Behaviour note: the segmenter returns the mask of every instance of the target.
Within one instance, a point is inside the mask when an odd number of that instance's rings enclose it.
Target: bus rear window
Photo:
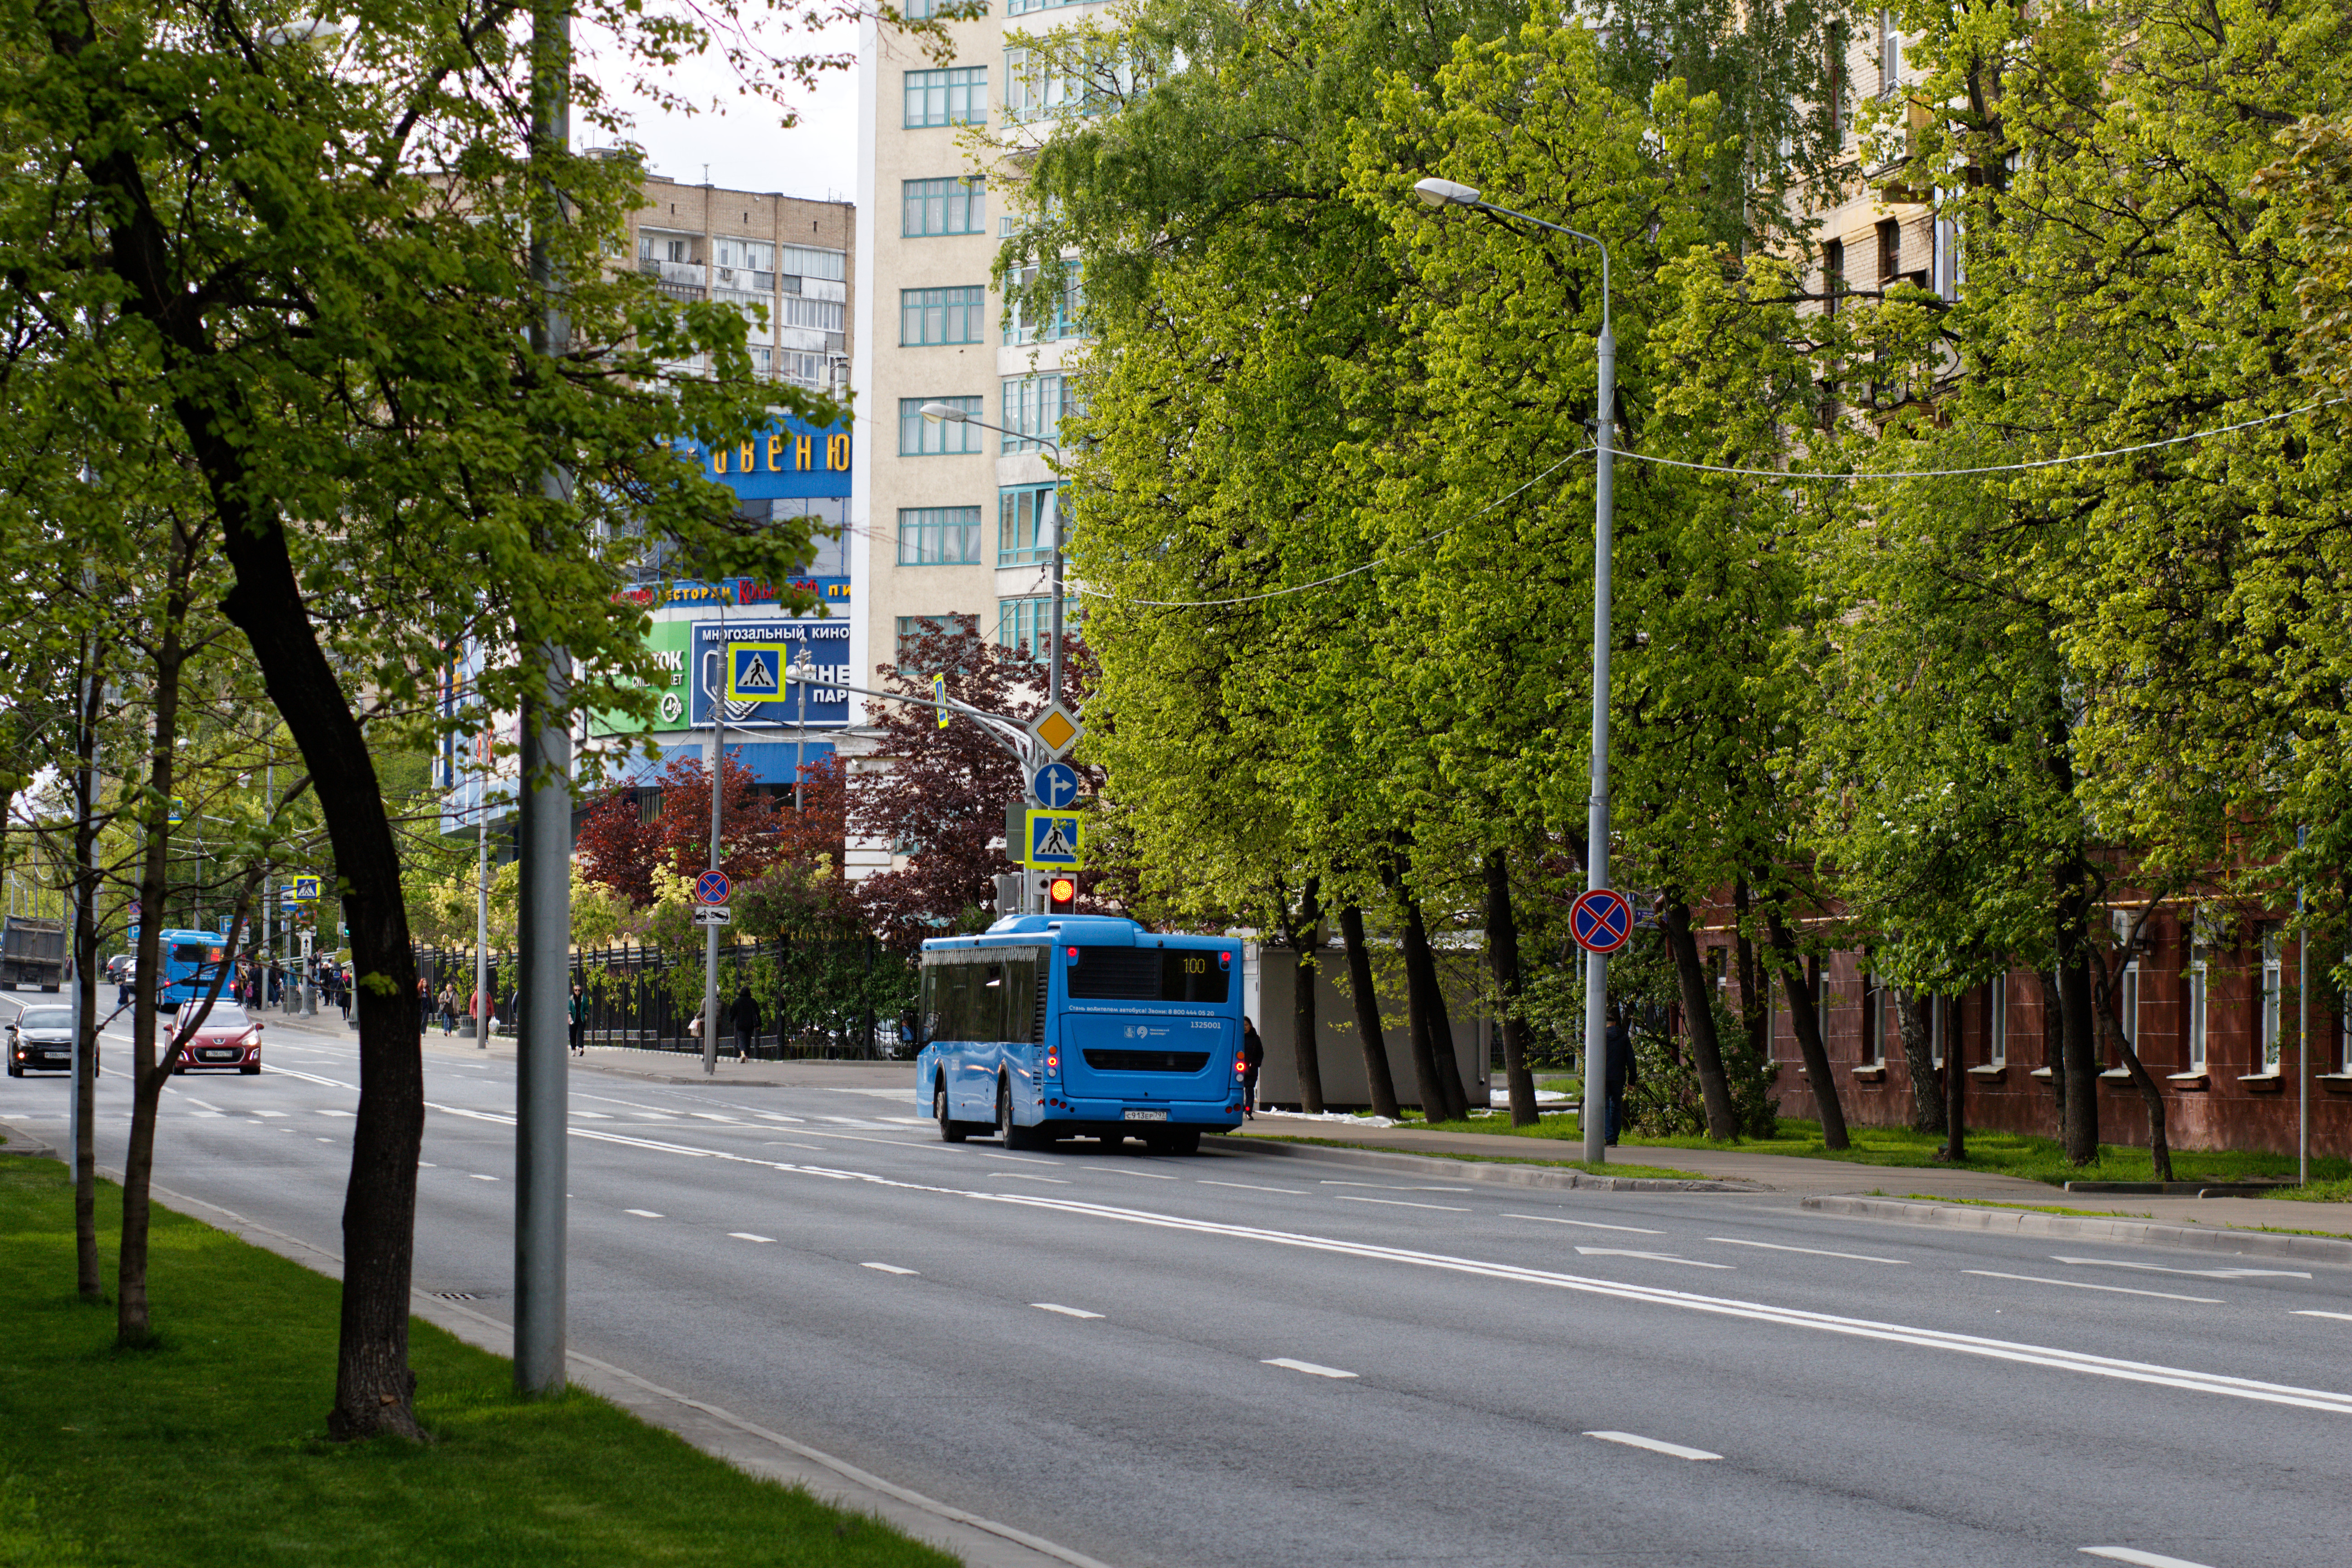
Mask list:
[[[210,951],[206,946],[192,944],[180,944],[173,948],[170,962],[188,963],[205,962],[210,955]]]
[[[1231,960],[1228,952],[1209,950],[1078,947],[1075,962],[1065,956],[1068,995],[1075,1000],[1120,1000],[1204,1003],[1223,1003],[1227,998]]]

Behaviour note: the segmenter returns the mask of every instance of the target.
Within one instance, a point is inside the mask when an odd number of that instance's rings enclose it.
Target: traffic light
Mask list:
[[[1048,913],[1066,914],[1073,912],[1077,888],[1075,876],[1071,874],[1055,874],[1049,879],[1046,890]]]

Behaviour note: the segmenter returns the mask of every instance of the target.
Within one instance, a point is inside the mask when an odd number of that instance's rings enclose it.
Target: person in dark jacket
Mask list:
[[[1244,1112],[1245,1119],[1254,1119],[1256,1088],[1265,1052],[1262,1041],[1251,1020],[1245,1016],[1241,1047],[1244,1092]]]
[[[759,1006],[748,984],[743,984],[727,1013],[735,1033],[739,1060],[747,1062],[761,1021]]]
[[[585,1000],[583,986],[576,980],[572,987],[567,1005],[570,1046],[574,1057],[584,1056]]]
[[[1605,1138],[1609,1146],[1617,1144],[1624,1118],[1625,1096],[1630,1086],[1639,1081],[1629,1032],[1621,1016],[1612,1019],[1604,1037]]]

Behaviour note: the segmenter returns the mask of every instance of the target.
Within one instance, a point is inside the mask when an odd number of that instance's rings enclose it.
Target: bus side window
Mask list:
[[[951,963],[946,966],[943,981],[945,994],[940,1037],[947,1039],[961,1041],[972,1039],[973,1011],[970,994],[972,968],[967,963]]]
[[[1034,960],[1014,960],[1004,964],[1005,983],[1003,988],[1003,1001],[1000,1038],[1006,1043],[1031,1043],[1034,1028],[1034,987],[1036,966]]]
[[[920,1026],[923,1042],[928,1045],[940,1037],[942,1020],[940,1015],[940,968],[935,964],[927,964],[921,969]]]

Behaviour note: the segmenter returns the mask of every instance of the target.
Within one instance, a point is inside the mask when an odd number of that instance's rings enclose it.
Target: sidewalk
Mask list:
[[[1896,1198],[1916,1193],[1940,1198],[2048,1206],[2147,1217],[2170,1224],[2317,1231],[2352,1237],[2352,1204],[2293,1202],[2262,1198],[2212,1198],[2073,1194],[2042,1183],[1989,1172],[1924,1167],[1892,1167],[1742,1151],[1620,1145],[1612,1153],[1615,1161],[1689,1171],[1707,1177],[1751,1182],[1763,1189],[1804,1196],[1880,1194]],[[1499,1134],[1434,1132],[1404,1127],[1350,1129],[1332,1123],[1261,1115],[1236,1134],[1244,1139],[1305,1139],[1384,1151],[1510,1160],[1571,1161],[1581,1154],[1580,1144]]]

